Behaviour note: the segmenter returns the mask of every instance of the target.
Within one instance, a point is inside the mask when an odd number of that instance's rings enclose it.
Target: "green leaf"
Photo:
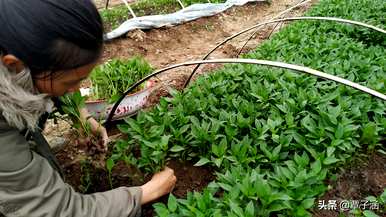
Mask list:
[[[123,133],[128,134],[129,132],[129,125],[125,124],[121,124],[117,125],[117,128]]]
[[[212,162],[208,159],[206,158],[202,158],[195,164],[193,165],[196,166],[202,166],[206,164]]]
[[[366,200],[370,202],[376,202],[377,200],[377,198],[373,196],[368,196],[370,197],[366,197]]]
[[[302,207],[297,207],[295,216],[299,216],[299,217],[301,216],[303,217],[308,216],[306,217],[311,216],[309,217],[313,216]]]
[[[162,147],[163,150],[167,150],[168,145],[170,137],[172,136],[169,135],[163,135],[161,138],[161,140],[159,146]]]
[[[320,172],[322,168],[322,166],[320,160],[318,160],[311,164],[312,173],[315,175],[319,173],[320,173]]]
[[[164,132],[164,125],[160,125],[162,126],[152,126],[149,131],[148,133],[150,136],[151,137],[157,137],[161,136]]]
[[[225,154],[227,147],[227,142],[226,138],[223,138],[220,142],[219,146],[218,147],[218,152],[219,152],[217,156],[221,156],[225,155]]]
[[[386,206],[386,187],[383,192],[380,196],[379,199],[380,197],[381,202],[385,204]]]
[[[247,204],[246,209],[245,211],[248,217],[251,216],[249,217],[253,217],[255,216],[255,212],[254,203],[251,201]]]
[[[220,168],[221,164],[222,164],[223,158],[218,158],[213,161],[216,166]]]
[[[333,147],[327,147],[327,157],[329,157],[333,156],[334,152],[335,152],[335,148]]]
[[[223,183],[219,182],[221,183],[217,183],[220,187],[229,192],[233,191],[232,190],[232,186],[231,186],[228,184]]]
[[[182,134],[184,133],[189,129],[190,125],[188,124],[186,125],[185,125],[182,127],[181,127],[179,131],[181,135]]]
[[[335,137],[336,139],[340,139],[343,138],[344,133],[344,129],[343,125],[339,123],[335,132]]]
[[[363,210],[363,215],[366,217],[379,217],[379,215],[378,215],[373,212],[369,210],[365,210],[364,212]]]
[[[114,167],[115,163],[113,159],[109,158],[106,162],[106,166],[108,171],[111,172],[113,167]]]
[[[376,124],[372,122],[368,123],[363,127],[363,133],[361,139],[361,141],[367,144],[372,144],[376,142],[376,134],[377,136]]]
[[[239,206],[239,205],[232,201],[230,201],[230,207],[233,213],[234,212],[236,214],[238,215],[236,216],[243,217],[244,217],[243,212],[243,211]]]
[[[339,161],[340,160],[332,156],[325,158],[323,162],[323,164],[328,165],[333,164]]]
[[[263,151],[264,155],[270,159],[272,159],[272,154],[268,149],[266,144],[265,143],[261,143],[260,145],[260,149]]]
[[[184,147],[178,145],[174,145],[170,150],[172,152],[179,152],[184,150]]]
[[[309,131],[312,133],[316,133],[316,128],[317,130],[316,122],[309,116],[311,115],[307,115],[306,117],[302,119],[302,122],[301,120],[302,126],[303,126]]]
[[[177,200],[172,193],[171,195],[170,193],[168,200],[168,208],[171,212],[175,212],[177,209]]]
[[[153,205],[154,208],[156,213],[161,217],[168,217],[170,213],[169,212],[169,211],[164,204],[160,203],[157,203]]]
[[[278,145],[280,146],[275,147],[272,152],[273,157],[276,158],[279,156],[282,146],[283,145]]]
[[[310,209],[313,205],[314,207],[315,199],[316,198],[310,198],[303,200],[301,204],[301,206],[305,209]]]
[[[270,212],[276,212],[282,210],[287,209],[289,208],[284,205],[285,204],[278,203],[273,203],[272,206],[271,204],[267,210]]]
[[[280,170],[287,179],[292,180],[294,178],[294,174],[287,168],[283,167],[280,167]]]
[[[259,179],[257,181],[256,188],[257,196],[263,198],[267,197],[271,193],[271,189],[267,182],[265,180]]]
[[[293,199],[288,195],[284,193],[276,192],[278,193],[274,193],[270,195],[269,199],[269,203],[276,201],[288,201]]]
[[[122,94],[115,94],[113,95],[112,95],[108,101],[109,104],[112,104],[116,102],[120,99],[121,95]]]
[[[198,118],[194,116],[191,116],[190,119],[192,123],[195,127],[200,128],[200,122]]]
[[[128,119],[126,122],[128,123],[133,130],[140,134],[142,133],[142,129],[140,127],[136,122],[136,121],[132,119]]]

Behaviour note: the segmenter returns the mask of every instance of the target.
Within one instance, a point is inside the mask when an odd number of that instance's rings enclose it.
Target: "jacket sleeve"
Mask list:
[[[17,130],[6,131],[0,130],[0,213],[10,217],[98,217],[136,217],[141,215],[141,203],[142,192],[139,187],[135,187],[129,188],[123,187],[100,193],[85,195],[75,192],[72,187],[63,182],[59,175],[49,164],[43,157],[29,150],[28,145],[24,138],[19,134]],[[19,158],[20,154],[23,158]]]

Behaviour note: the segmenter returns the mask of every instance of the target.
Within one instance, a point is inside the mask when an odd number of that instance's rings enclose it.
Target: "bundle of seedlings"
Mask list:
[[[61,112],[66,114],[73,124],[72,126],[76,129],[76,133],[77,133],[75,142],[80,149],[85,150],[87,154],[92,154],[104,152],[104,143],[101,135],[97,133],[93,133],[90,125],[87,121],[83,119],[80,112],[82,108],[85,108],[85,98],[81,96],[80,92],[78,91],[73,93],[69,93],[64,96],[60,97],[61,105],[62,106],[58,109],[62,111]]]
[[[153,70],[149,63],[141,57],[135,57],[128,60],[123,60],[113,59],[102,65],[95,68],[91,74],[91,81],[92,83],[91,94],[88,98],[88,100],[106,100],[110,103],[114,102],[132,85],[136,82],[152,72]],[[144,84],[137,88],[132,92],[136,92],[144,88]]]

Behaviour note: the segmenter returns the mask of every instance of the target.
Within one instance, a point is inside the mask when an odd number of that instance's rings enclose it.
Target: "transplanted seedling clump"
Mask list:
[[[93,99],[98,100],[103,99],[112,102],[121,96],[124,92],[128,90],[130,86],[152,72],[153,70],[149,63],[145,62],[147,61],[141,57],[135,57],[128,60],[122,60],[114,59],[109,61],[93,70],[91,74],[92,90],[92,96],[88,99]],[[141,85],[143,86],[138,87],[134,92],[140,90],[145,86]]]

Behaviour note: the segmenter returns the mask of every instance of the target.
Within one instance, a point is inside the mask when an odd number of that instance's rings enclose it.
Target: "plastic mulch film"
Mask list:
[[[121,36],[132,30],[137,29],[147,29],[158,28],[166,26],[172,26],[204,17],[212,16],[220,13],[228,9],[233,6],[240,6],[246,4],[250,2],[266,2],[266,0],[228,0],[224,3],[216,3],[194,4],[187,7],[174,13],[162,15],[155,15],[139,17],[135,17],[130,19],[126,21],[117,28],[110,32],[104,35],[104,39],[107,41]]]

